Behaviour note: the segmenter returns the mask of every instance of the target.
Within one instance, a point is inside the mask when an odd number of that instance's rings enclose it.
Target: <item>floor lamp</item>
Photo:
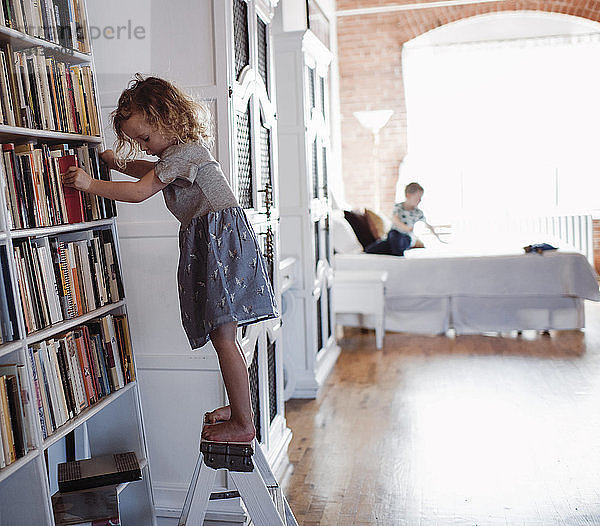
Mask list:
[[[380,211],[380,205],[381,201],[380,194],[380,187],[381,187],[378,170],[379,131],[387,124],[394,110],[372,110],[370,111],[359,111],[352,113],[360,123],[364,127],[371,131],[373,135],[372,164],[372,172],[374,180],[375,201],[374,205],[375,211]]]

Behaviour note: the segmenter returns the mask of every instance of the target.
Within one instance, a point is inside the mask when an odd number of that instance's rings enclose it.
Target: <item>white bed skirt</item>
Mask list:
[[[584,299],[565,296],[511,296],[503,297],[455,296],[451,297],[424,297],[386,298],[386,306],[385,329],[391,331],[427,334],[443,334],[451,327],[459,334],[474,334],[486,332],[500,332],[514,330],[559,330],[580,329],[585,326]],[[375,322],[371,316],[352,314],[338,314],[335,322],[339,325],[374,328]]]
[[[475,297],[463,296],[456,296],[451,298],[451,323],[458,334],[469,334],[487,332],[498,332],[514,330],[547,330],[554,329],[559,330],[580,329],[585,326],[584,299],[566,296]]]
[[[385,329],[390,331],[433,334],[445,333],[450,326],[450,297],[409,297],[407,298],[386,298]],[[356,314],[336,314],[336,323],[340,325],[375,328],[375,321],[373,316]]]

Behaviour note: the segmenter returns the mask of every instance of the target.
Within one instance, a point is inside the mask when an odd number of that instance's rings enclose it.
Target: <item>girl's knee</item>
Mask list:
[[[216,328],[210,332],[210,338],[215,348],[222,346],[232,345],[231,344],[235,345],[237,333],[237,322],[233,322],[225,325],[220,326]]]

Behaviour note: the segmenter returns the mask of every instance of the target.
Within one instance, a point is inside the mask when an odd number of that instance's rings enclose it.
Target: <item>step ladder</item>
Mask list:
[[[179,520],[178,526],[202,526],[209,500],[241,497],[252,520],[253,526],[299,526],[282,491],[277,482],[256,439],[250,444],[201,441],[199,454]],[[238,491],[213,492],[217,469],[227,469],[229,478]]]

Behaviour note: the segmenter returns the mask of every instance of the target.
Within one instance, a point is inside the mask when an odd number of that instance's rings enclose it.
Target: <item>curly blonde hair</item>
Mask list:
[[[132,160],[141,152],[139,144],[123,132],[122,125],[135,113],[142,113],[148,124],[155,127],[165,135],[174,137],[177,143],[194,142],[202,142],[209,146],[212,140],[211,119],[208,108],[188,96],[181,90],[168,81],[157,77],[145,77],[137,73],[119,98],[117,107],[111,114],[112,122],[117,138],[115,152],[119,164]]]

